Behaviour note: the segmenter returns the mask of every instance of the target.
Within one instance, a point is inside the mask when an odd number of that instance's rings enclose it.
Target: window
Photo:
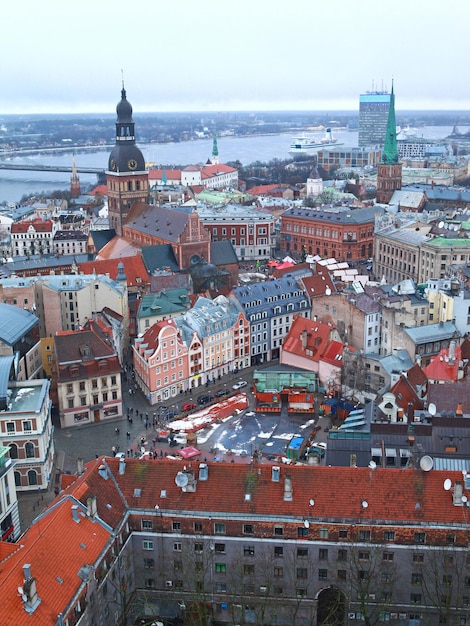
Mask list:
[[[173,550],[179,552],[183,551],[182,550],[182,546],[181,542],[174,542],[173,545]]]
[[[415,585],[416,584],[421,584],[423,581],[423,577],[421,573],[412,573],[411,578],[411,584]]]
[[[368,551],[359,551],[358,557],[360,561],[369,561],[370,557],[370,552]]]
[[[214,545],[214,549],[215,553],[220,554],[225,554],[225,543],[215,543]]]
[[[226,564],[224,563],[216,563],[215,566],[215,572],[218,573],[226,573]]]
[[[296,597],[301,598],[306,597],[307,590],[304,588],[296,588]]]
[[[244,524],[243,527],[243,534],[254,534],[254,526],[251,524]]]
[[[421,594],[419,593],[411,593],[410,596],[410,603],[412,603],[416,604],[421,603]]]
[[[347,579],[347,571],[345,570],[337,570],[337,580],[342,581],[346,581]]]
[[[446,536],[446,542],[448,545],[452,545],[455,544],[455,534],[451,533],[448,533]]]
[[[274,529],[274,535],[277,536],[283,536],[283,527],[281,526],[275,526]]]
[[[226,591],[226,583],[222,582],[216,582],[215,585],[215,591],[218,593],[225,593]]]
[[[444,574],[446,575],[443,575],[443,584],[446,586],[451,586],[452,584],[452,575],[448,574]]]
[[[308,556],[308,548],[297,548],[297,557],[300,558],[307,558]]]
[[[274,549],[274,558],[283,557],[283,547],[281,546],[275,546]]]
[[[143,550],[153,550],[153,541],[147,540],[143,540],[142,545]]]
[[[254,556],[255,552],[255,547],[252,545],[245,545],[243,549],[245,557],[246,556]]]
[[[226,530],[225,527],[225,523],[215,523],[214,526],[214,533],[217,534],[225,534]]]
[[[31,421],[27,420],[26,420],[24,421],[23,422],[23,431],[26,432],[31,432],[32,430],[32,425]]]
[[[7,422],[7,432],[8,434],[15,433],[15,423],[13,422]]]
[[[414,542],[417,544],[425,544],[426,540],[426,533],[424,532],[415,532],[414,535]]]
[[[414,553],[413,555],[413,559],[412,559],[414,563],[423,563],[424,561],[424,554],[422,553]]]
[[[359,580],[369,580],[369,572],[365,570],[359,570],[358,572],[358,576]]]
[[[339,549],[338,552],[338,561],[343,561],[341,562],[347,561],[348,557],[348,553],[347,549]]]
[[[370,541],[371,535],[371,531],[369,530],[360,530],[359,533],[359,540],[362,541]]]
[[[254,575],[255,571],[255,565],[253,564],[244,564],[243,567],[243,571],[244,575]]]
[[[339,539],[347,539],[348,537],[348,530],[339,530]]]
[[[383,561],[386,562],[393,562],[394,560],[394,553],[392,552],[384,552],[383,555]]]
[[[148,559],[144,559],[144,568],[149,569],[154,568],[155,564],[155,563],[154,559],[150,559],[152,558]]]
[[[297,536],[300,537],[308,537],[308,528],[302,526],[297,528]]]
[[[319,551],[319,560],[328,560],[328,549],[324,548],[320,548]]]
[[[391,572],[382,572],[381,575],[381,582],[384,583],[388,583],[392,582],[392,576]]]
[[[279,577],[283,577],[283,567],[276,567],[278,566],[274,567],[274,577],[278,578]]]
[[[299,579],[306,579],[308,576],[308,569],[306,568],[297,568],[296,571],[296,577]]]
[[[328,576],[328,570],[324,569],[319,569],[318,572],[318,579],[321,580],[327,580]]]
[[[141,523],[142,526],[142,530],[151,530],[153,529],[153,525],[152,520],[149,520],[143,519]]]
[[[181,530],[181,523],[177,521],[174,521],[172,524],[172,528],[174,532],[180,532]]]
[[[202,532],[202,523],[200,522],[194,522],[194,532],[198,532],[198,533]]]
[[[194,545],[194,549],[196,553],[202,553],[203,551],[203,543],[201,542],[196,542]],[[217,544],[216,545],[217,547]]]
[[[395,540],[395,531],[385,531],[384,534],[384,540],[388,542],[394,542]]]
[[[31,442],[27,442],[25,445],[25,448],[26,458],[33,458],[35,457],[35,453],[34,446]]]

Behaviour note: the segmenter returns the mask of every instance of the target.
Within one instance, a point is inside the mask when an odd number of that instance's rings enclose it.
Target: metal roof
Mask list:
[[[16,306],[4,303],[0,303],[0,341],[12,347],[33,328],[39,324],[39,320],[35,315]]]

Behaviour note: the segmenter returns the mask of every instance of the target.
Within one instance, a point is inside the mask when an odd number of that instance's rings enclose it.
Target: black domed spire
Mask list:
[[[116,107],[117,116],[116,127],[116,143],[110,155],[108,165],[109,170],[122,173],[131,172],[140,172],[145,171],[145,160],[141,151],[135,144],[134,128],[134,124],[132,116],[133,109],[126,96],[126,92],[123,82],[121,93],[121,99]]]
[[[132,106],[126,97],[126,91],[123,84],[121,92],[121,101],[117,104],[116,109],[117,114],[118,118],[118,122],[123,123],[133,123],[132,114],[133,111]]]

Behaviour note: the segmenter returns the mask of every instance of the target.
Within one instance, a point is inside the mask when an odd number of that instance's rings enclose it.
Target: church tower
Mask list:
[[[317,157],[316,153],[313,158],[313,165],[312,170],[307,180],[306,187],[306,194],[307,198],[315,199],[322,194],[323,190],[323,182],[318,171]]]
[[[108,164],[108,170],[106,174],[108,201],[109,226],[116,230],[117,235],[121,236],[127,216],[133,204],[137,202],[148,204],[149,200],[149,188],[148,173],[145,167],[145,162],[142,152],[135,144],[134,125],[132,114],[132,107],[126,97],[126,92],[123,84],[121,94],[121,99],[116,108],[117,115],[116,128],[116,140],[115,145],[110,154]]]
[[[70,193],[72,198],[75,198],[79,196],[81,191],[80,186],[80,181],[78,175],[75,160],[73,156],[72,165],[72,172],[70,184]]]
[[[214,129],[213,138],[213,146],[211,160],[211,164],[216,166],[219,162],[219,156],[217,142],[217,134],[215,130]]]
[[[400,190],[402,185],[402,165],[399,161],[396,133],[395,104],[393,82],[390,97],[390,104],[385,141],[381,162],[378,164],[377,179],[377,192],[376,201],[380,204],[388,204],[395,190]]]

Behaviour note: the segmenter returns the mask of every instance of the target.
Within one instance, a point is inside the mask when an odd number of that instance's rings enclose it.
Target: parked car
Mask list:
[[[202,395],[198,397],[197,402],[200,406],[207,404],[211,401],[211,396],[209,395]]]
[[[247,382],[243,380],[241,380],[239,381],[233,385],[233,389],[236,390],[240,389],[246,386],[247,386]]]
[[[228,389],[224,388],[225,389],[221,389],[215,392],[215,396],[218,397],[223,397],[229,394],[230,392]]]
[[[188,412],[192,410],[196,407],[196,404],[192,402],[187,402],[183,404],[181,408],[183,412]]]

